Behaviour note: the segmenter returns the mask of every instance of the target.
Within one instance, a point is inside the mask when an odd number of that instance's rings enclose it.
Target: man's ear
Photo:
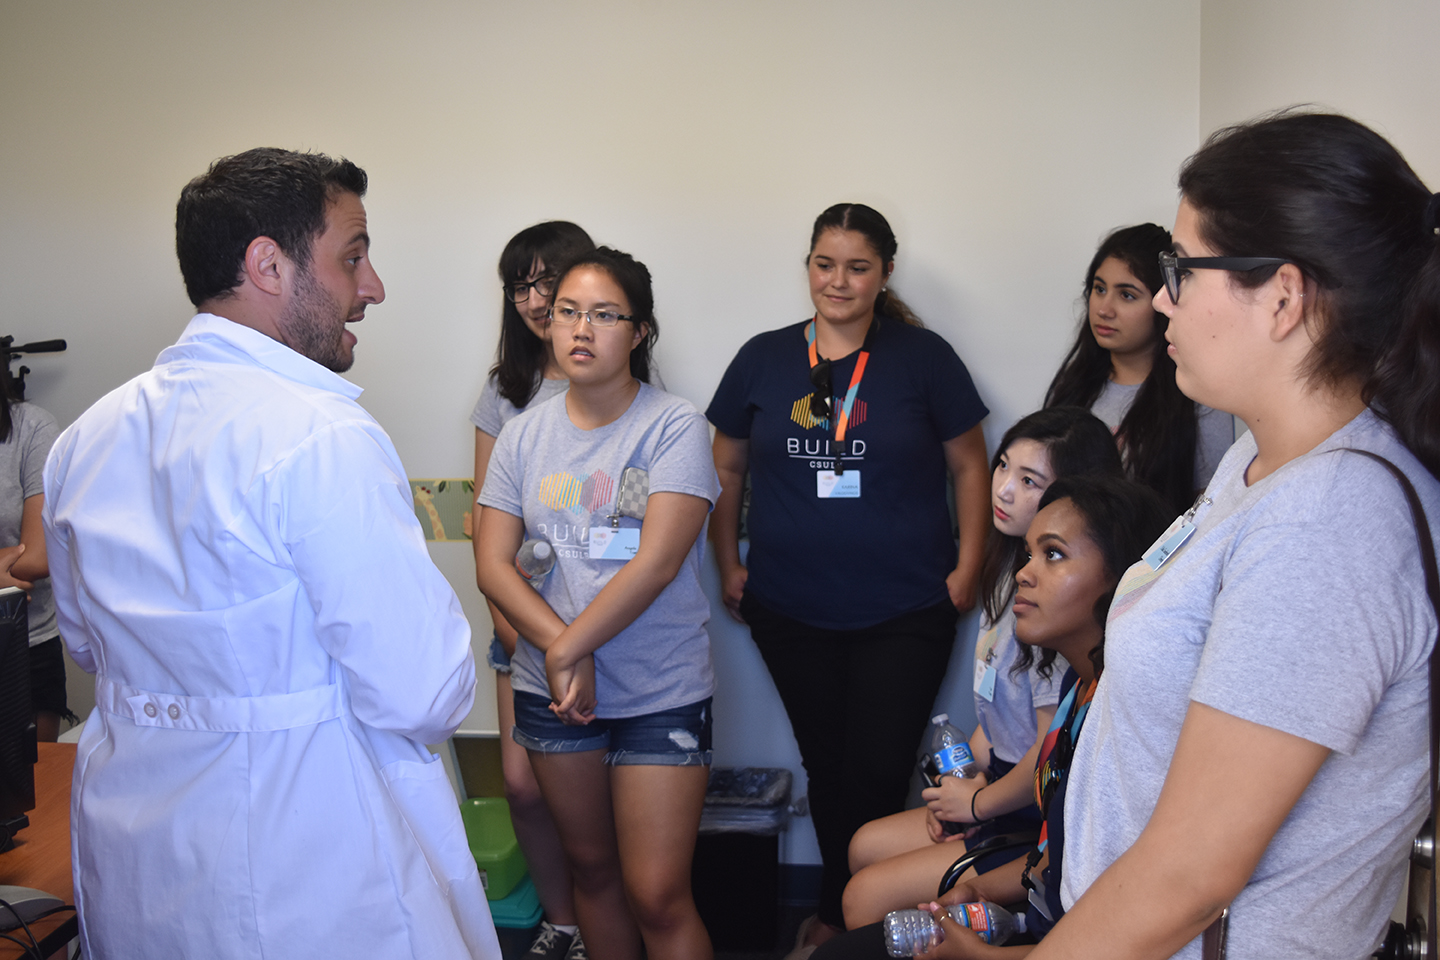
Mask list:
[[[1272,311],[1270,319],[1270,339],[1275,342],[1281,342],[1305,324],[1305,278],[1299,268],[1293,264],[1286,263],[1281,266],[1272,279]]]
[[[282,293],[282,262],[285,258],[283,251],[273,239],[262,235],[252,240],[246,249],[243,264],[245,278],[258,289],[266,293],[277,296]]]

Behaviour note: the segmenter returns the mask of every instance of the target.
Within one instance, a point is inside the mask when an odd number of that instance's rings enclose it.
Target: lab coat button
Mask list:
[[[144,706],[144,711],[148,717],[154,718],[158,712],[155,703],[146,703]]]
[[[171,704],[168,708],[167,713],[172,720],[178,720],[181,713],[180,708],[175,704]]]

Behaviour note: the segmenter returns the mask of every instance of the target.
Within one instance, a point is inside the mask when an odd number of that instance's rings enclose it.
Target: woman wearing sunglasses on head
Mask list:
[[[476,495],[482,489],[495,440],[506,423],[525,410],[564,391],[569,384],[551,349],[548,316],[557,268],[568,258],[595,248],[585,230],[567,221],[547,221],[522,230],[505,245],[497,267],[505,293],[497,357],[470,418],[476,429],[474,482]],[[512,822],[545,915],[526,960],[584,960],[583,942],[579,940],[571,883],[558,836],[535,780],[526,751],[513,741],[514,711],[509,662],[516,646],[516,631],[493,604],[488,604],[495,630],[487,660],[496,673],[497,701],[503,778]]]
[[[525,412],[506,425],[497,439],[483,490],[477,552],[478,584],[519,633],[513,664],[516,742],[526,749],[574,878],[575,901],[586,950],[598,960],[707,960],[712,948],[691,896],[689,873],[710,766],[714,677],[705,625],[710,607],[698,580],[706,520],[720,489],[709,452],[709,427],[694,406],[649,385],[649,357],[657,332],[649,270],[627,254],[604,247],[574,257],[558,271],[551,314],[554,355],[571,384],[567,392]],[[549,540],[558,559],[538,590],[523,578],[514,559],[525,540]]]
[[[1085,283],[1086,313],[1075,342],[1047,391],[1045,407],[1073,405],[1089,408],[1115,432],[1123,451],[1128,474],[1156,490],[1178,511],[1186,509],[1209,480],[1235,436],[1230,415],[1195,403],[1176,386],[1174,361],[1168,356],[1165,332],[1169,320],[1151,304],[1162,283],[1157,256],[1171,248],[1170,232],[1152,223],[1118,229],[1105,238],[1089,265]]]
[[[819,922],[806,922],[796,947],[814,946],[844,926],[841,897],[848,878],[847,847],[858,826],[902,809],[917,746],[950,656],[958,613],[972,608],[989,524],[988,465],[980,422],[987,413],[963,364],[945,340],[924,329],[887,286],[898,246],[886,218],[863,204],[838,204],[815,220],[807,263],[814,314],[810,319],[750,339],[732,361],[706,413],[716,428],[714,455],[723,490],[712,526],[726,606],[749,625],[790,717],[808,777],[810,801],[824,865]],[[751,477],[748,566],[741,564],[738,541],[741,492],[747,467]],[[959,520],[958,554],[947,509],[953,495]]]
[[[1402,881],[1402,864],[1426,812],[1428,660],[1436,630],[1415,527],[1401,483],[1363,450],[1391,460],[1416,488],[1432,525],[1440,515],[1440,440],[1435,389],[1440,380],[1440,204],[1393,147],[1372,131],[1342,116],[1286,112],[1218,132],[1182,167],[1173,254],[1162,259],[1166,285],[1157,295],[1181,389],[1197,402],[1236,414],[1251,429],[1224,458],[1201,501],[1127,577],[1109,616],[1105,674],[1073,763],[1067,820],[1079,795],[1086,808],[1068,831],[1061,898],[1069,910],[1033,957],[1200,957],[1202,933],[1229,903],[1228,957],[1367,957],[1382,939]]]

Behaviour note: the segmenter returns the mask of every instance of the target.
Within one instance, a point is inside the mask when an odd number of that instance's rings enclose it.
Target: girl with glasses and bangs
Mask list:
[[[1405,484],[1413,487],[1432,527],[1440,517],[1440,202],[1389,142],[1342,115],[1286,112],[1218,131],[1180,169],[1172,284],[1156,292],[1179,388],[1197,402],[1232,413],[1250,427],[1221,462],[1202,499],[1123,580],[1109,614],[1105,674],[1072,763],[1062,897],[1067,912],[1032,957],[1200,958],[1204,933],[1229,906],[1225,947],[1233,958],[1355,958],[1370,955],[1381,942],[1402,885],[1404,861],[1430,802],[1428,743],[1429,663],[1437,627]]]
[[[1089,264],[1084,289],[1086,312],[1074,343],[1046,393],[1045,406],[1074,405],[1089,408],[1117,434],[1129,475],[1158,491],[1178,511],[1186,509],[1209,480],[1225,451],[1233,441],[1233,419],[1226,414],[1195,403],[1176,387],[1174,362],[1166,353],[1165,331],[1169,320],[1150,303],[1162,284],[1158,256],[1171,248],[1170,233],[1157,225],[1149,223],[1118,229],[1105,238]]]
[[[979,724],[970,739],[971,751],[984,772],[974,778],[942,777],[940,787],[925,790],[926,805],[865,824],[850,843],[850,865],[854,874],[844,893],[845,920],[850,929],[879,921],[888,911],[908,907],[932,895],[938,878],[966,849],[1003,835],[1037,830],[1041,824],[1033,786],[1035,761],[1059,700],[1060,679],[1068,665],[1051,650],[1037,658],[1015,637],[1015,572],[1023,562],[1026,534],[1048,488],[1060,481],[1081,476],[1122,476],[1121,458],[1107,426],[1083,407],[1054,407],[1024,416],[1005,434],[992,461],[992,523],[979,587],[983,613],[975,654],[974,693]],[[1025,853],[1020,849],[983,858],[977,866],[982,872]]]
[[[713,671],[706,625],[711,607],[699,582],[706,520],[719,493],[706,421],[692,405],[651,385],[649,360],[658,330],[649,270],[629,255],[602,246],[572,258],[557,271],[549,328],[556,361],[571,387],[511,420],[497,438],[479,501],[483,505],[476,547],[478,583],[518,632],[512,677],[515,719],[510,735],[527,752],[574,879],[575,904],[587,952],[597,960],[706,960],[713,951],[690,892],[691,863],[711,764]],[[556,564],[540,584],[525,579],[514,560],[524,541],[548,540]]]
[[[795,948],[806,951],[843,928],[848,844],[861,824],[904,809],[914,754],[948,664],[959,613],[973,608],[989,518],[987,455],[980,422],[988,412],[953,347],[921,325],[888,287],[897,251],[896,237],[882,214],[863,204],[837,204],[815,220],[806,262],[813,316],[749,340],[731,362],[706,413],[716,428],[713,450],[723,489],[712,527],[725,604],[734,617],[747,623],[785,705],[807,773],[811,808],[823,861],[820,911],[803,925]],[[743,565],[738,544],[742,491],[748,470],[751,489],[748,518],[750,551]],[[948,509],[953,499],[958,517],[958,549]]]
[[[474,481],[476,495],[482,488],[495,440],[506,423],[531,406],[564,392],[569,384],[550,347],[548,319],[556,270],[565,261],[595,247],[585,230],[567,221],[547,221],[522,230],[505,245],[497,267],[503,291],[500,340],[495,361],[470,418],[476,429]],[[494,605],[487,601],[495,628],[487,660],[496,673],[496,696],[503,774],[512,823],[545,914],[529,953],[528,960],[585,960],[583,942],[579,939],[570,878],[558,835],[540,793],[526,751],[509,737],[515,719],[509,666],[518,634]]]

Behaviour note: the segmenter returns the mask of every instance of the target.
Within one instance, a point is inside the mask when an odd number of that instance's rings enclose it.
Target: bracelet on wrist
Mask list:
[[[985,787],[981,787],[972,794],[972,798],[970,806],[970,811],[972,818],[972,822],[978,824],[984,821],[978,815],[976,811],[976,800]]]

